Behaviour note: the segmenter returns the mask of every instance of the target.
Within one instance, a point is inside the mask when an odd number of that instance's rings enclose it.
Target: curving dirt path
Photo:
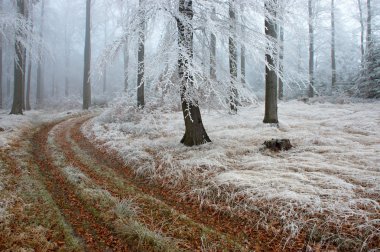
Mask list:
[[[178,195],[180,190],[169,190],[144,179],[136,177],[130,169],[124,165],[121,159],[98,148],[82,135],[80,128],[93,115],[83,115],[43,125],[34,131],[26,132],[22,142],[28,142],[30,155],[23,160],[28,164],[29,173],[34,174],[47,192],[52,200],[49,207],[57,209],[70,235],[79,241],[77,246],[71,250],[82,251],[279,251],[283,249],[281,242],[264,230],[257,231],[255,227],[246,223],[244,218],[240,219],[217,213],[209,209],[201,209],[195,201],[181,199]],[[12,169],[13,173],[17,174],[17,166],[15,158],[10,158],[6,161]],[[64,248],[65,238],[60,237],[55,243],[57,249],[70,250]],[[302,242],[294,244],[294,251],[302,249]],[[21,143],[13,148],[26,148]]]

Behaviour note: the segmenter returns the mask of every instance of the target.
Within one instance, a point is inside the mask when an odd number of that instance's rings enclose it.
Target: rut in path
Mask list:
[[[142,188],[148,188],[146,181],[141,181],[134,177],[126,167],[116,160],[116,158],[99,153],[96,153],[96,149],[92,144],[85,140],[80,132],[80,126],[89,118],[78,118],[64,122],[56,127],[54,135],[54,140],[66,157],[70,160],[70,164],[78,168],[93,181],[119,199],[126,198],[133,198],[134,203],[138,205],[140,214],[137,219],[151,230],[159,230],[161,234],[175,239],[179,248],[173,250],[181,249],[193,251],[197,251],[203,248],[233,251],[247,251],[248,249],[240,237],[220,232],[214,227],[207,226],[187,217],[159,199],[166,194],[162,191],[158,192],[158,195],[144,192]],[[178,201],[176,205],[181,205]],[[240,236],[244,236],[243,232]]]
[[[72,227],[75,233],[83,242],[85,251],[128,251],[125,242],[115,236],[116,235],[104,225],[87,209],[83,206],[83,202],[79,198],[71,186],[60,172],[58,168],[53,165],[52,159],[47,148],[47,139],[49,131],[53,128],[54,124],[50,124],[45,126],[34,135],[32,139],[33,149],[33,155],[43,177],[44,181],[43,181],[55,202],[61,210],[66,220]]]

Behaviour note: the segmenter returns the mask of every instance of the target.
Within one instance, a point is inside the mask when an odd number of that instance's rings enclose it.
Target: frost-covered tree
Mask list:
[[[182,107],[185,123],[185,134],[180,142],[187,146],[191,146],[203,144],[207,142],[212,142],[208,136],[204,127],[199,107],[197,101],[188,96],[194,89],[194,77],[192,72],[193,50],[193,30],[192,26],[193,12],[193,4],[192,0],[179,0],[179,16],[177,17],[178,37],[179,55],[178,66],[179,76],[181,83],[180,91]]]
[[[40,46],[39,51],[39,56],[40,60],[38,61],[37,72],[37,83],[36,100],[37,106],[42,106],[44,97],[44,58],[42,54],[42,46]],[[44,29],[44,25],[45,5],[45,0],[41,0],[41,6],[40,27],[40,38],[43,39]]]
[[[144,0],[139,0],[139,17],[138,15],[139,21],[138,42],[138,61],[137,92],[137,106],[142,107],[144,107],[145,103],[144,97],[145,77],[144,72],[145,74],[145,19]]]
[[[308,21],[309,29],[309,85],[308,96],[313,98],[314,94],[314,23],[313,4],[313,0],[308,0],[308,13],[309,17]]]
[[[235,114],[237,113],[237,99],[238,93],[236,88],[238,72],[237,60],[237,56],[236,33],[236,4],[235,0],[229,0],[229,13],[230,25],[229,30],[230,28],[229,45],[229,65],[231,78],[230,97],[229,101],[230,109],[230,113]]]

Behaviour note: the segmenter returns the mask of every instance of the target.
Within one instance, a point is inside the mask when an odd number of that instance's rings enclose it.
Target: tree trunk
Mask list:
[[[105,94],[107,89],[107,66],[105,65],[103,69],[103,94]],[[105,49],[107,45],[107,39],[108,35],[107,28],[107,18],[105,19],[104,28],[104,45]],[[108,11],[106,7],[105,12],[106,10],[105,17]]]
[[[331,0],[331,63],[332,79],[331,90],[335,89],[336,85],[336,66],[335,47],[335,5],[334,0]]]
[[[210,46],[210,79],[214,81],[216,81],[216,37],[214,33],[211,33]],[[213,8],[212,13],[212,17],[214,20],[216,13],[215,8]]]
[[[308,6],[309,22],[308,20],[309,26],[309,85],[308,96],[313,98],[314,94],[314,34],[313,17],[313,13],[312,0],[308,0]]]
[[[37,70],[37,83],[36,102],[39,107],[43,104],[44,94],[44,73],[43,69],[44,65],[44,58],[42,54],[42,48],[40,45],[39,52],[39,58]],[[41,3],[41,16],[40,31],[40,35],[41,39],[43,38],[44,22],[44,0],[42,0]]]
[[[365,30],[364,26],[363,13],[362,7],[361,0],[357,0],[359,10],[359,14],[361,30],[361,45],[360,43],[361,49],[361,64],[363,68],[364,60],[364,55],[365,51],[364,46],[364,34]]]
[[[83,108],[84,110],[88,110],[91,105],[91,83],[90,79],[91,61],[91,0],[87,0],[86,3],[86,28],[85,37],[84,58],[84,67],[83,88]]]
[[[26,86],[25,106],[25,108],[27,111],[31,110],[30,99],[31,80],[32,64],[32,58],[31,53],[29,50],[28,59],[29,57],[28,64],[28,72]],[[31,29],[33,32],[33,3],[29,3],[30,8],[29,9],[29,16],[31,24]]]
[[[144,96],[144,92],[145,76],[144,78],[145,65],[144,61],[145,53],[145,13],[143,4],[143,0],[139,0],[140,9],[139,12],[139,31],[138,52],[138,66],[137,87],[137,106],[140,107],[144,107],[145,105]]]
[[[273,124],[278,124],[277,105],[277,75],[274,70],[275,66],[275,55],[270,55],[268,52],[265,57],[267,62],[266,69],[266,76],[265,105],[265,114],[263,122]],[[273,1],[273,5],[272,6],[268,0],[265,3],[265,10],[267,13],[265,20],[265,33],[268,38],[274,41],[278,40],[277,39],[277,27],[276,23],[275,18],[277,14],[275,9],[277,4],[277,0]]]
[[[66,15],[65,29],[64,33],[65,41],[65,84],[64,89],[65,97],[68,97],[69,95],[69,77],[70,69],[69,71],[70,63],[70,43],[68,35],[68,30],[67,17]]]
[[[245,85],[246,83],[246,50],[245,45],[241,45],[241,81],[242,85]]]
[[[0,34],[0,109],[4,108],[3,107],[3,49],[2,34]],[[0,0],[0,12],[2,12],[3,6],[3,0]]]
[[[236,35],[236,5],[235,0],[229,0],[229,4],[230,34],[229,41],[229,63],[231,83],[230,90],[230,101],[229,99],[230,107],[230,113],[235,114],[237,113],[237,90],[235,84],[236,86],[237,76],[237,58]]]
[[[281,24],[279,27],[280,38],[279,41],[279,71],[281,75],[278,79],[278,85],[279,83],[278,92],[279,100],[283,100],[284,96],[283,74],[284,68],[284,31],[283,20],[281,20]]]
[[[128,92],[128,85],[129,87],[128,78],[128,71],[129,57],[128,42],[128,38],[126,38],[126,43],[124,47],[124,90],[127,94]]]
[[[372,15],[371,4],[371,0],[367,0],[367,13],[368,11],[367,18],[367,53],[368,53],[372,45]]]
[[[185,133],[181,141],[184,145],[189,146],[200,145],[211,141],[207,134],[203,124],[199,107],[196,101],[191,101],[187,95],[186,87],[188,86],[192,87],[194,80],[189,68],[193,57],[193,31],[190,23],[193,17],[192,0],[179,0],[179,11],[188,22],[184,23],[181,19],[177,18],[177,24],[179,36],[178,40],[179,46],[183,50],[179,50],[179,62],[178,60],[179,75],[181,82],[181,98],[182,108],[185,124]]]
[[[23,100],[22,92],[23,78],[24,73],[23,71],[23,67],[25,59],[23,57],[24,47],[20,41],[16,39],[15,44],[15,48],[16,56],[14,64],[14,91],[12,108],[10,114],[23,114],[22,110]],[[22,16],[25,16],[25,0],[17,0],[17,9],[18,13]],[[20,37],[25,35],[21,34],[19,30],[17,30],[17,36],[15,37]]]

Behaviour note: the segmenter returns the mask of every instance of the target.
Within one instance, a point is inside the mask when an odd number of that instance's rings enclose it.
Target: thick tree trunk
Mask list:
[[[309,85],[308,96],[313,98],[314,94],[314,36],[313,17],[313,13],[312,0],[308,0],[308,6],[309,22],[308,20],[309,26]]]
[[[266,60],[267,64],[266,69],[266,74],[265,105],[265,114],[263,122],[265,123],[278,124],[277,105],[277,92],[278,94],[277,85],[277,75],[274,69],[275,65],[275,55],[270,55],[268,52],[266,55]],[[268,38],[275,41],[277,38],[277,27],[276,23],[274,19],[276,16],[276,11],[274,10],[275,6],[271,5],[267,0],[265,3],[265,9],[267,13],[265,20],[265,33]],[[272,2],[277,6],[277,1]]]
[[[14,89],[13,102],[11,112],[10,114],[23,114],[22,110],[23,100],[22,92],[23,78],[24,73],[23,71],[23,67],[25,59],[23,57],[23,53],[25,49],[20,41],[16,40],[15,43],[15,48],[16,56],[14,64]],[[17,10],[20,15],[25,16],[25,12],[24,14],[25,8],[25,0],[17,0]],[[21,34],[20,31],[17,31],[17,36],[22,36],[25,34]]]
[[[229,4],[230,34],[229,41],[229,64],[231,80],[229,106],[230,104],[230,113],[235,114],[237,113],[237,95],[238,95],[236,87],[237,75],[237,58],[236,35],[236,5],[235,0],[229,0]]]
[[[364,56],[365,52],[364,45],[364,34],[365,30],[364,26],[363,13],[362,7],[361,0],[357,0],[359,10],[359,14],[361,30],[361,45],[360,43],[361,49],[361,64],[363,68],[364,60]]]
[[[185,133],[181,141],[184,145],[189,146],[200,145],[211,141],[207,134],[203,124],[200,111],[197,102],[191,101],[186,97],[187,93],[186,87],[189,86],[191,87],[194,81],[189,66],[193,57],[193,31],[190,23],[193,17],[192,0],[179,0],[179,11],[189,23],[184,23],[181,19],[177,18],[177,24],[179,36],[178,41],[180,49],[181,47],[179,58],[179,75],[181,82],[181,98],[182,108],[185,124]]]
[[[337,80],[336,73],[336,65],[335,46],[335,5],[334,0],[331,0],[331,65],[332,77],[331,90],[335,89],[336,83],[336,78]]]
[[[86,110],[91,106],[91,82],[90,78],[91,62],[91,0],[87,0],[86,3],[86,30],[85,37],[84,58],[84,66],[83,87],[83,109]]]
[[[145,107],[144,94],[145,76],[144,78],[145,64],[144,60],[145,56],[145,12],[143,9],[143,0],[139,0],[140,9],[139,12],[139,23],[140,21],[139,28],[139,32],[138,53],[138,66],[137,87],[137,106],[140,107]]]
[[[278,79],[278,85],[279,83],[278,92],[279,100],[283,100],[284,96],[283,74],[284,68],[284,31],[283,20],[281,24],[279,27],[280,36],[279,37],[279,71],[281,74],[281,75]]]
[[[44,94],[44,70],[43,72],[44,64],[44,58],[42,54],[42,49],[40,45],[39,52],[39,58],[37,70],[37,83],[36,102],[39,107],[43,104]],[[44,0],[42,0],[41,3],[41,16],[40,31],[40,35],[41,39],[43,37],[44,23]]]

